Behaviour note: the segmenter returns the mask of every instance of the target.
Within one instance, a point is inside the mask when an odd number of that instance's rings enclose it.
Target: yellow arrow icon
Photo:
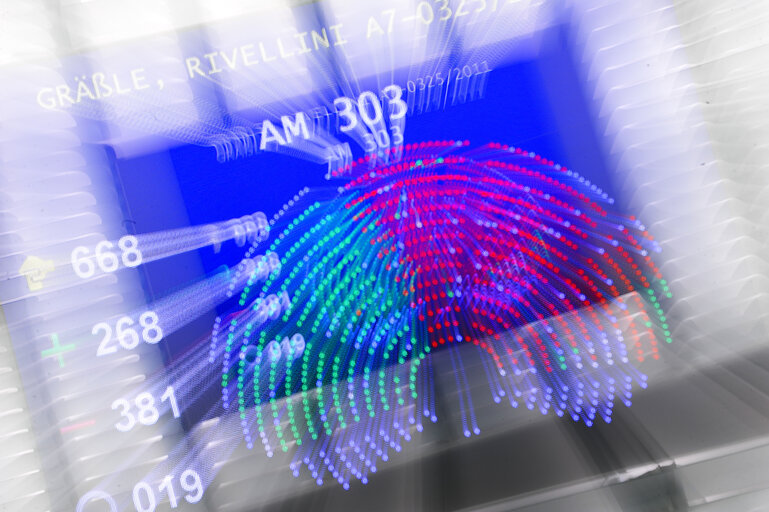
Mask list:
[[[43,280],[48,273],[52,272],[55,268],[53,260],[47,260],[34,256],[28,256],[23,263],[19,270],[19,273],[26,276],[28,287],[30,291],[35,291],[43,288]]]

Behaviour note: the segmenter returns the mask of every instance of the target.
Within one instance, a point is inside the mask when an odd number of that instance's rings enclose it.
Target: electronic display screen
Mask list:
[[[765,419],[695,419],[716,412],[685,390],[709,371],[751,361],[758,370],[733,370],[757,387],[769,365],[761,347],[764,312],[745,323],[726,307],[760,309],[763,238],[723,179],[728,152],[710,127],[708,85],[716,79],[696,66],[694,22],[684,3],[658,0],[647,3],[522,0],[125,2],[98,0],[86,2],[10,2],[0,14],[11,22],[2,59],[0,123],[0,284],[0,510],[151,511],[160,510],[686,510],[696,502],[681,472],[712,447],[742,442],[769,430]],[[691,423],[713,425],[687,444]],[[642,490],[650,473],[656,479],[652,498]]]

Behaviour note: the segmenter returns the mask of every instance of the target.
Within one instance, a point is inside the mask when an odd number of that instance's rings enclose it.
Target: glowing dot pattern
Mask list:
[[[615,401],[629,405],[633,386],[646,387],[646,378],[635,366],[648,358],[659,359],[658,340],[672,341],[661,302],[671,293],[649,254],[660,251],[639,220],[616,213],[606,192],[577,174],[536,154],[495,143],[470,150],[468,141],[435,141],[399,147],[397,162],[384,163],[362,158],[334,176],[344,183],[335,192],[318,191],[314,201],[305,189],[274,216],[268,253],[278,254],[280,262],[261,284],[253,275],[239,297],[240,310],[216,321],[211,350],[224,341],[222,392],[225,407],[237,406],[248,447],[259,441],[268,455],[293,450],[293,475],[304,469],[320,484],[330,478],[347,488],[353,478],[365,483],[378,466],[423,428],[423,417],[436,422],[432,360],[437,349],[446,348],[454,370],[464,435],[480,435],[464,365],[469,353],[477,353],[488,377],[493,401],[573,418],[589,426],[599,418],[609,423]]]

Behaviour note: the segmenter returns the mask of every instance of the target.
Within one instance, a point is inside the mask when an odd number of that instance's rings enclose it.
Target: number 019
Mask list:
[[[186,491],[184,498],[187,502],[193,504],[198,502],[202,499],[204,491],[200,475],[195,471],[191,469],[184,470],[179,479],[179,483],[183,491]],[[142,481],[135,485],[133,491],[133,500],[135,508],[139,512],[155,512],[158,499],[153,488],[147,483]],[[167,494],[171,508],[177,508],[179,504],[179,498],[174,487],[175,479],[174,475],[166,475],[162,480],[158,488],[158,492]]]

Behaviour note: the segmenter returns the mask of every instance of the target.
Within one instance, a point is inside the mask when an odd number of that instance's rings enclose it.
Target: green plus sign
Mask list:
[[[52,348],[41,351],[41,354],[43,358],[54,356],[58,357],[59,366],[63,368],[64,364],[62,354],[64,352],[74,350],[76,344],[70,344],[62,346],[59,345],[59,340],[57,334],[52,334],[51,337],[53,345]]]

